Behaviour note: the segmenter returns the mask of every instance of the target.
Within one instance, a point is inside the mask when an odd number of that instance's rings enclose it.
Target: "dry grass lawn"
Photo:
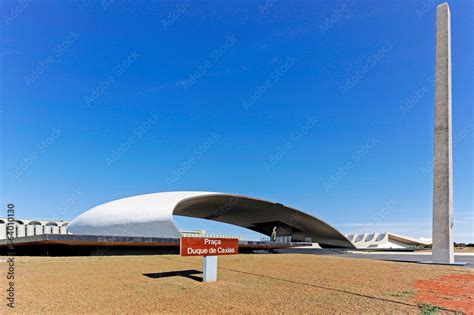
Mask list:
[[[433,280],[452,275],[461,275],[471,280],[474,275],[474,270],[458,267],[425,265],[312,255],[290,254],[264,255],[219,256],[218,283],[204,283],[185,277],[150,278],[143,274],[193,269],[202,270],[202,257],[156,256],[63,257],[17,257],[15,268],[15,311],[19,313],[37,314],[42,313],[249,313],[309,313],[313,314],[352,313],[374,314],[387,313],[420,314],[417,281]],[[0,266],[2,313],[6,310],[6,263],[2,262]]]

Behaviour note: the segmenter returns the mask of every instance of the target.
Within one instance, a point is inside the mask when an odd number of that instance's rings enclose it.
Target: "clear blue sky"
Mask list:
[[[93,206],[125,196],[172,190],[198,190],[236,193],[280,202],[314,214],[347,233],[392,231],[416,237],[431,237],[432,169],[434,113],[435,29],[436,2],[428,1],[244,1],[234,2],[185,0],[176,2],[105,1],[1,1],[0,56],[1,76],[1,202],[15,202],[17,218],[71,219]],[[474,241],[473,233],[474,53],[474,2],[450,1],[452,17],[453,105],[455,223],[456,241]],[[204,228],[213,233],[240,234],[247,238],[256,237],[251,232],[200,220],[178,219],[180,228]]]

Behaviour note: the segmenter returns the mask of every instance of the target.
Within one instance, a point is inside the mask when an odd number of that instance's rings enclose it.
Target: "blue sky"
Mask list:
[[[159,2],[106,0],[102,1],[2,1],[0,36],[1,193],[2,204],[14,202],[18,218],[71,219],[85,210],[102,203],[131,195],[174,190],[196,190],[229,192],[277,201],[313,213],[346,233],[391,231],[416,237],[430,237],[432,204],[432,165],[434,117],[435,22],[436,4],[432,1],[246,1],[232,2],[187,0]],[[473,165],[474,35],[474,4],[470,1],[450,1],[452,20],[455,240],[474,242]],[[259,237],[249,231],[211,222],[179,218],[178,226],[187,229],[203,228],[212,233],[238,234],[248,238]]]

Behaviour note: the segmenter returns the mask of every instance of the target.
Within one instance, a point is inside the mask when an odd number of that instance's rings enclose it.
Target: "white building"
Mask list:
[[[46,234],[70,234],[68,230],[69,222],[61,220],[57,221],[53,220],[41,220],[19,219],[15,219],[13,222],[13,234],[14,238]],[[0,240],[7,239],[7,230],[8,218],[0,218]]]
[[[424,239],[416,239],[409,237],[396,234],[394,233],[386,232],[384,233],[366,233],[346,235],[347,238],[359,249],[373,248],[388,249],[406,249],[421,248],[426,246],[431,245],[431,241]]]

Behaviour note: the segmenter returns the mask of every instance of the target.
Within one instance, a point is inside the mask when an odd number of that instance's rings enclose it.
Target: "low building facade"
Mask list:
[[[68,230],[69,221],[59,220],[42,220],[20,219],[15,219],[13,222],[13,237],[16,238],[28,236],[40,235],[45,234],[71,234]],[[7,235],[8,219],[0,217],[0,240],[7,239]]]

